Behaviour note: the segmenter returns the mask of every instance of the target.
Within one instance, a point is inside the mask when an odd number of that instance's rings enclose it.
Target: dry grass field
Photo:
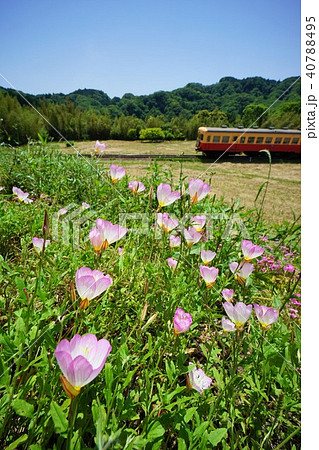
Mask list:
[[[172,173],[173,179],[178,180],[182,164],[184,174],[191,178],[201,178],[207,181],[211,178],[212,182],[212,193],[230,202],[239,198],[243,206],[248,209],[253,208],[255,199],[261,184],[267,180],[269,166],[265,158],[260,162],[253,158],[252,163],[248,157],[239,157],[235,159],[222,157],[216,164],[213,159],[205,161],[199,160],[162,160],[158,162],[162,170]],[[293,221],[294,215],[299,216],[301,211],[300,199],[301,193],[301,164],[295,161],[285,162],[276,160],[272,165],[270,180],[265,202],[264,219],[272,223],[280,223],[284,220]],[[153,159],[118,159],[112,158],[112,154],[161,154],[166,155],[195,154],[194,147],[195,141],[181,141],[158,143],[144,143],[137,141],[132,142],[126,141],[107,141],[107,153],[111,157],[101,159],[101,164],[107,166],[111,163],[125,167],[131,179],[138,179],[148,175]],[[78,142],[73,145],[79,153],[93,153],[95,142]],[[64,152],[74,152],[74,149],[67,147],[62,142],[59,146]]]

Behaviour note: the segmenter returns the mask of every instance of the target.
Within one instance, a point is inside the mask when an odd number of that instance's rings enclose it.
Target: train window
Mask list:
[[[299,138],[293,138],[292,140],[292,144],[298,144],[299,142]]]
[[[284,138],[283,144],[289,144],[290,142],[290,138]]]
[[[267,144],[271,144],[272,142],[272,137],[266,137],[265,143]]]
[[[276,139],[275,137],[275,144],[280,144],[282,140],[282,138],[281,137],[277,137]]]
[[[229,141],[229,136],[223,136],[222,141],[224,143],[228,143]]]
[[[220,136],[214,136],[213,138],[213,142],[216,143],[220,142]]]
[[[241,137],[240,139],[240,143],[245,143],[245,137]]]
[[[232,139],[234,143],[237,139],[239,137],[237,136],[233,136]]]
[[[257,139],[256,143],[260,144],[263,143],[264,138],[262,137],[257,137]]]
[[[203,136],[204,138],[203,134],[200,134],[199,137],[200,140],[203,140]]]
[[[254,143],[255,141],[255,137],[248,137],[248,143]]]
[[[209,134],[207,137],[207,142],[210,142],[211,138],[211,137]]]

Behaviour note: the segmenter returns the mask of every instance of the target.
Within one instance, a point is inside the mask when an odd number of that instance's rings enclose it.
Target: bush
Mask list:
[[[156,141],[163,140],[165,139],[165,135],[164,131],[160,128],[145,128],[140,131],[139,137],[141,140],[145,140]]]

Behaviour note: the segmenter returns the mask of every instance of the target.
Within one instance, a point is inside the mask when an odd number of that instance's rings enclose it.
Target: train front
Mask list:
[[[206,128],[202,127],[201,126],[198,130],[198,134],[195,146],[195,151],[198,152],[202,152],[203,150],[202,144],[204,139],[204,134],[206,130]]]

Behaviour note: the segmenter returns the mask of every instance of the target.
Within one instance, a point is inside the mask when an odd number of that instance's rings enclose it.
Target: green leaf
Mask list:
[[[22,444],[27,441],[28,437],[28,435],[26,434],[21,435],[18,439],[13,442],[7,447],[6,446],[6,450],[13,450],[17,449],[20,444]]]
[[[184,417],[184,421],[187,423],[191,420],[197,408],[198,407],[193,407],[189,408],[186,412],[186,413]]]
[[[149,441],[153,441],[159,438],[164,435],[165,431],[164,427],[162,426],[160,422],[154,422],[150,427],[148,432],[147,434],[147,438]]]
[[[111,389],[113,380],[113,375],[112,366],[110,363],[106,363],[104,369],[105,381],[108,388]]]
[[[167,375],[170,382],[171,384],[173,381],[174,377],[175,369],[173,361],[166,359],[165,362],[165,366]]]
[[[126,378],[123,384],[122,388],[123,390],[130,384],[133,377],[136,372],[137,372],[138,368],[135,369],[130,371],[126,377]]]
[[[227,428],[221,428],[214,430],[208,434],[208,439],[213,446],[215,446],[225,437],[226,437],[227,432]]]
[[[295,324],[294,327],[295,334],[298,347],[299,351],[301,351],[301,332],[299,327]]]
[[[177,438],[178,446],[178,450],[187,450],[187,446],[184,440],[185,439],[183,439],[179,437]]]
[[[268,182],[267,181],[263,183],[262,183],[260,187],[259,188],[258,192],[255,198],[254,202],[256,202],[263,189],[265,185],[267,185]]]
[[[0,375],[1,373],[0,380],[0,384],[1,388],[3,386],[10,385],[11,376],[10,375],[10,371],[5,365],[2,360],[1,355],[0,357]]]
[[[50,405],[50,414],[54,423],[55,430],[57,434],[62,434],[66,432],[68,428],[68,422],[66,417],[66,413],[64,413],[60,406],[54,401],[52,401]]]
[[[207,420],[206,422],[202,422],[195,430],[194,434],[193,435],[193,439],[196,440],[200,439],[205,431],[209,425],[209,423]]]
[[[34,410],[34,406],[24,400],[20,399],[17,399],[12,402],[12,406],[16,413],[17,414],[20,416],[25,417],[32,418]]]
[[[72,450],[82,450],[81,441],[79,435],[79,430],[75,430],[77,431],[73,434],[73,436],[71,440],[71,446]]]
[[[223,381],[222,377],[219,371],[214,367],[213,366],[212,372],[213,370],[213,375],[219,388],[223,387],[224,384]]]
[[[27,304],[27,298],[25,293],[23,289],[25,288],[25,286],[24,282],[21,278],[17,277],[15,279],[16,285],[18,289],[20,298],[23,302],[25,304]]]

